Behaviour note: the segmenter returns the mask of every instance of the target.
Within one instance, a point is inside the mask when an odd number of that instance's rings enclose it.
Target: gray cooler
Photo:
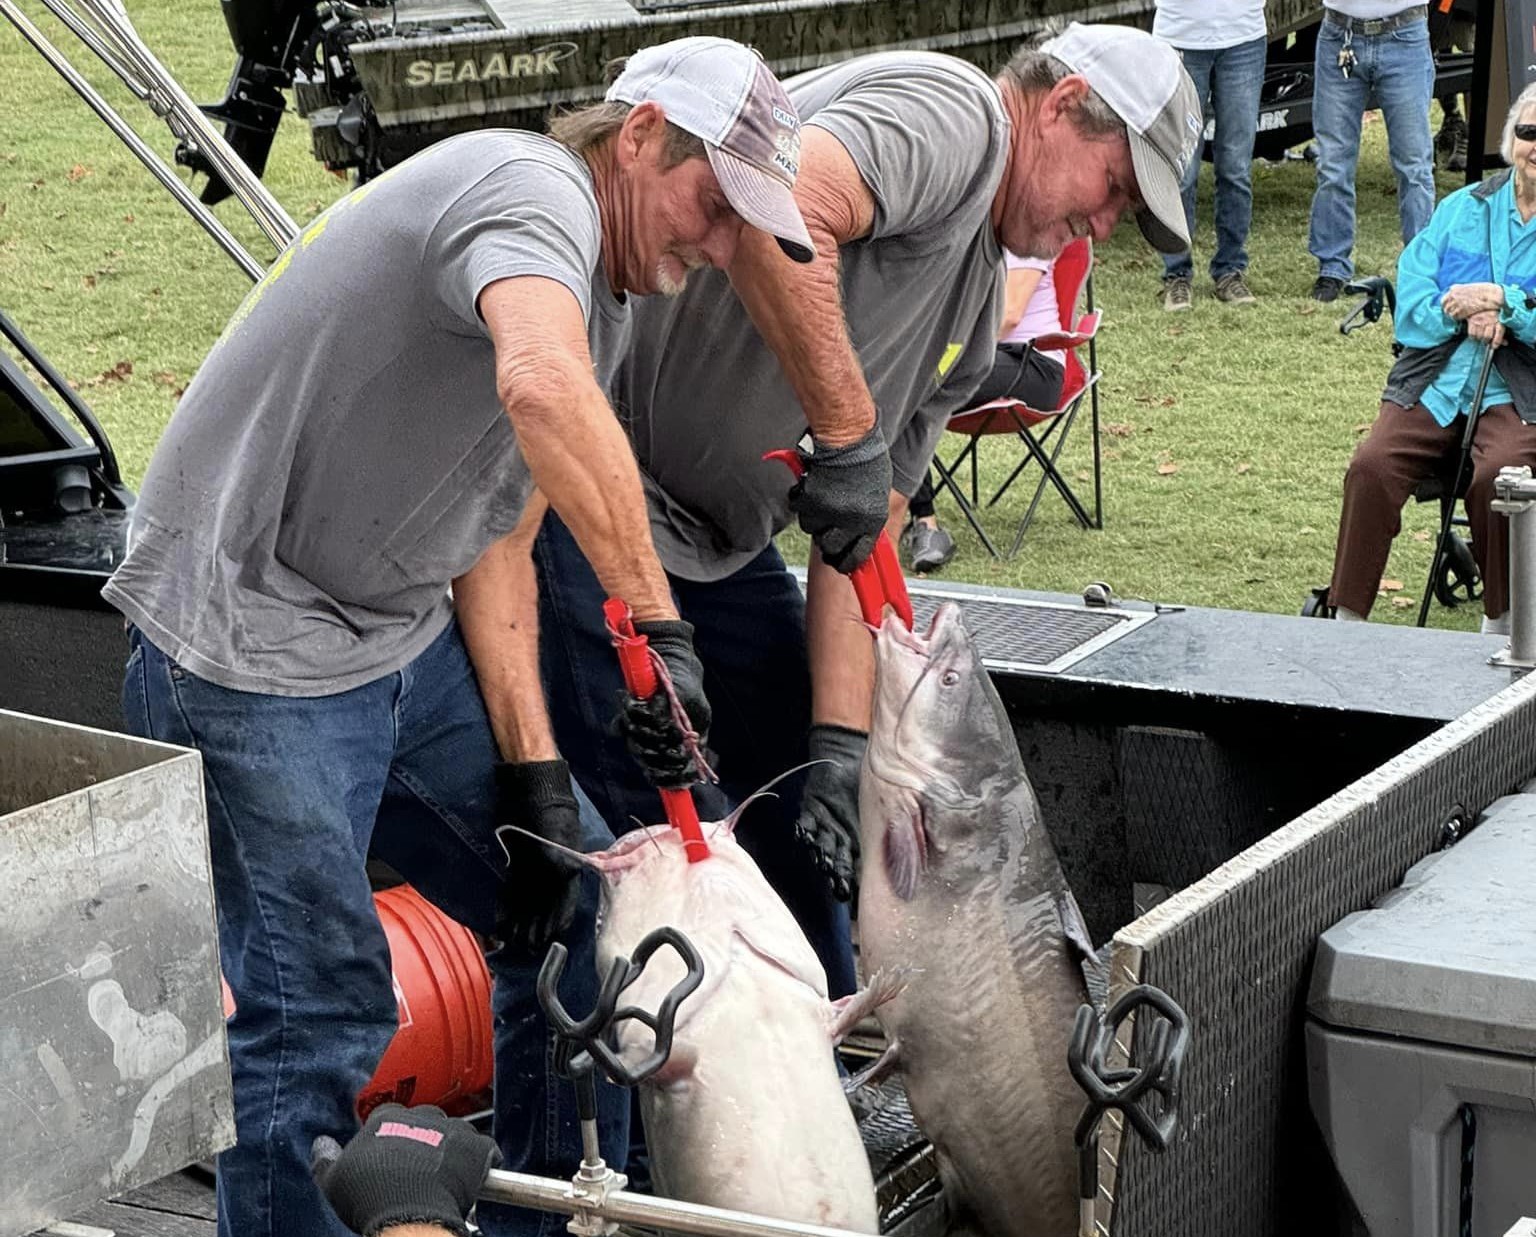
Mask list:
[[[1347,917],[1321,936],[1309,995],[1306,1046],[1312,1108],[1341,1176],[1372,1237],[1459,1237],[1463,1188],[1469,1188],[1472,1237],[1500,1237],[1523,1216],[1536,1215],[1536,794],[1519,794],[1497,800],[1460,844],[1420,861],[1376,907]]]

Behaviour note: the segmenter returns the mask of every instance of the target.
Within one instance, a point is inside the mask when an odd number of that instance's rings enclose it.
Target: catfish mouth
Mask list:
[[[947,644],[955,629],[961,625],[960,609],[955,603],[947,601],[940,604],[931,620],[926,635],[910,629],[893,613],[888,613],[882,624],[880,635],[897,646],[924,658],[930,658]]]

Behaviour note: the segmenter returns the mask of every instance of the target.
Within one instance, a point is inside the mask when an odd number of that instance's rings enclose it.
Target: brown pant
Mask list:
[[[1458,453],[1465,423],[1461,416],[1443,428],[1421,403],[1410,409],[1384,401],[1375,424],[1357,449],[1346,473],[1337,550],[1331,587],[1331,601],[1363,615],[1370,613],[1393,541],[1401,527],[1401,510],[1419,482],[1432,474],[1448,454]],[[1472,478],[1464,502],[1472,536],[1472,551],[1482,576],[1484,613],[1496,619],[1507,610],[1508,520],[1489,511],[1494,479],[1501,467],[1527,465],[1536,470],[1536,427],[1523,422],[1509,403],[1487,408],[1477,422],[1472,449]]]

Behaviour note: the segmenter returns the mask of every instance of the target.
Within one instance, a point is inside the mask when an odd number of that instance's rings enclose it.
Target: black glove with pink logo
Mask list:
[[[411,1108],[387,1103],[374,1110],[360,1132],[343,1148],[329,1135],[314,1140],[311,1172],[342,1223],[363,1237],[372,1237],[393,1225],[428,1224],[468,1237],[468,1215],[489,1172],[502,1159],[495,1143],[462,1120],[450,1118],[434,1105]]]

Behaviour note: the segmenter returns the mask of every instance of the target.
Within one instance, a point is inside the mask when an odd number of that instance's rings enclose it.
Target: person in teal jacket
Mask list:
[[[1488,348],[1494,351],[1472,447],[1472,474],[1465,501],[1473,541],[1472,550],[1483,580],[1484,631],[1507,632],[1507,520],[1489,511],[1495,477],[1502,466],[1536,465],[1536,255],[1536,87],[1528,86],[1508,112],[1501,151],[1511,168],[1444,198],[1426,227],[1405,247],[1398,264],[1395,336],[1403,351],[1388,377],[1377,421],[1356,451],[1345,477],[1341,521],[1329,599],[1339,619],[1364,619],[1370,612],[1406,500],[1460,443]]]

